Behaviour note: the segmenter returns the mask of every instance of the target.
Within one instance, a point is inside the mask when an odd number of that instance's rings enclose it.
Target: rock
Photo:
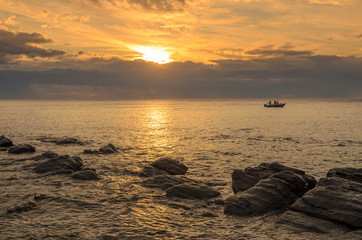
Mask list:
[[[117,153],[118,151],[116,147],[112,144],[107,144],[109,145],[104,146],[99,149],[99,153],[100,152],[104,154],[108,154]]]
[[[8,149],[8,153],[12,154],[16,154],[31,153],[35,152],[36,150],[33,146],[26,144],[23,144],[19,145],[13,146]]]
[[[244,172],[240,170],[234,170],[232,174],[232,188],[234,193],[241,192],[246,190],[254,186],[256,186],[254,185],[260,181],[260,179],[259,178],[249,175]]]
[[[83,151],[83,154],[108,154],[117,153],[118,151],[116,147],[112,144],[108,144],[108,145],[102,147],[98,150],[93,150],[87,149]]]
[[[219,196],[220,192],[204,184],[197,183],[191,182],[186,182],[188,183],[183,183],[172,187],[167,189],[166,194],[167,197],[174,197],[190,199],[207,199]]]
[[[152,166],[153,165],[146,165],[141,171],[139,174],[139,176],[144,177],[149,177],[158,175],[167,174],[169,173],[165,171]]]
[[[97,150],[93,150],[87,149],[83,151],[83,154],[98,154],[101,153]]]
[[[151,164],[154,167],[167,172],[172,175],[183,175],[187,172],[188,168],[184,164],[177,160],[167,157],[165,158],[161,158]]]
[[[100,176],[93,170],[82,170],[80,171],[75,173],[71,176],[73,179],[86,180],[100,180]]]
[[[0,147],[4,147],[5,148],[13,146],[13,144],[12,140],[11,140],[7,138],[3,135],[1,135],[0,138]]]
[[[157,160],[151,164],[147,165],[143,168],[139,174],[139,176],[144,177],[149,177],[157,175],[165,174],[176,175],[183,175],[187,172],[188,168],[184,164],[177,160],[173,159],[166,157],[168,158],[161,158]]]
[[[263,179],[271,177],[272,175],[282,171],[288,171],[293,172],[299,175],[308,183],[306,187],[306,191],[314,188],[317,182],[314,177],[310,176],[311,175],[306,175],[304,171],[297,169],[288,167],[278,163],[274,162],[275,163],[263,163],[256,167],[251,168],[251,167],[246,168],[244,171],[240,170],[234,170],[232,177],[232,188],[234,193],[241,192],[246,190],[254,186],[258,182]]]
[[[301,232],[299,233],[312,232],[322,234],[332,233],[335,234],[342,234],[351,230],[349,228],[340,224],[323,219],[307,215],[301,212],[297,212],[288,210],[281,216],[280,220],[277,221],[277,226],[287,230],[292,231],[295,233]]]
[[[303,196],[290,207],[290,210],[304,213],[311,216],[339,223],[353,228],[362,229],[362,183],[352,181],[342,178],[332,177],[328,178],[320,179],[317,187]]]
[[[35,202],[31,201],[27,201],[29,202],[26,202],[20,205],[14,206],[14,207],[7,210],[8,215],[9,214],[16,213],[26,212],[33,209],[37,206]]]
[[[306,190],[306,186],[309,184],[298,174],[288,170],[283,170],[269,178],[260,181],[253,187],[241,192],[239,192],[235,195],[225,200],[224,213],[233,215],[246,216],[259,216],[270,212],[287,208],[298,199],[298,196],[302,195]]]
[[[176,185],[184,183],[197,183],[197,181],[190,179],[184,176],[177,176],[163,175],[159,175],[152,178],[146,180],[141,183],[143,186],[151,188],[159,188],[165,190]]]
[[[82,169],[84,165],[82,159],[78,157],[69,157],[68,155],[64,155],[49,160],[38,165],[33,170],[37,173],[55,172],[62,173],[64,173],[60,171],[78,171]]]
[[[329,170],[327,174],[327,177],[338,177],[362,183],[362,168],[357,169],[355,168],[334,168],[330,170]]]
[[[72,144],[81,145],[85,144],[77,139],[73,138],[61,138],[55,141],[57,142],[54,142],[58,145],[69,145]]]

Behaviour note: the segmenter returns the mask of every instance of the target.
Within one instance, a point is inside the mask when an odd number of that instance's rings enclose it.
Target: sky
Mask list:
[[[362,98],[362,0],[207,0],[0,0],[0,99],[90,99],[99,100],[126,99],[210,98]]]

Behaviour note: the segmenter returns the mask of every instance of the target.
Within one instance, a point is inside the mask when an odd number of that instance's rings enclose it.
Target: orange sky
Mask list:
[[[138,47],[160,48],[169,52],[171,58],[176,61],[188,61],[209,63],[213,60],[226,59],[239,59],[264,58],[280,54],[304,51],[309,51],[315,54],[345,56],[362,56],[362,0],[231,0],[221,1],[203,0],[199,1],[177,0],[77,0],[73,1],[55,0],[51,1],[41,0],[0,0],[0,29],[16,32],[39,33],[54,41],[42,47],[65,51],[71,55],[80,51],[84,53],[79,58],[85,58],[89,56],[115,56],[122,59],[130,60],[142,57],[142,53],[135,51]]]

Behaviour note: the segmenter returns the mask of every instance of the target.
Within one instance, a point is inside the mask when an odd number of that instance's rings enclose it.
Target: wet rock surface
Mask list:
[[[301,170],[285,166],[281,164],[275,162],[273,163],[263,163],[256,167],[247,167],[244,171],[240,170],[234,170],[232,177],[232,186],[234,193],[241,192],[246,190],[252,187],[261,180],[268,178],[277,173],[283,171],[289,171],[299,175],[308,183],[306,187],[305,191],[307,191],[314,188],[317,182],[314,177],[305,174],[305,172]]]
[[[165,190],[179,184],[188,183],[197,183],[197,181],[191,179],[184,176],[178,176],[162,175],[158,175],[160,176],[156,176],[143,181],[141,184],[142,185],[146,187],[153,188],[159,188]]]
[[[316,188],[307,193],[293,204],[287,212],[282,215],[280,223],[288,226],[297,227],[305,231],[318,232],[331,232],[335,231],[339,232],[355,230],[362,230],[362,177],[360,173],[362,169],[351,168],[332,169],[328,172],[327,177],[320,179]]]
[[[69,137],[59,137],[61,138],[53,137],[47,137],[43,136],[36,139],[42,142],[47,142],[54,143],[58,145],[84,145],[84,142],[81,141],[75,138]]]
[[[288,170],[284,170],[268,178],[259,182],[254,186],[243,192],[238,192],[236,195],[229,198],[225,201],[224,213],[232,215],[247,216],[256,216],[279,210],[285,209],[297,200],[305,191],[306,185],[308,184],[300,175]]]
[[[0,148],[5,148],[13,146],[13,144],[12,139],[11,141],[8,137],[7,139],[4,135],[1,135],[0,138]]]
[[[28,153],[32,153],[36,151],[35,147],[32,146],[28,144],[21,144],[19,145],[13,146],[8,149],[8,153],[11,154],[19,154]]]
[[[83,164],[83,160],[79,157],[71,157],[67,155],[63,155],[55,158],[53,158],[45,162],[38,164],[34,169],[35,172],[38,173],[54,172],[61,173],[67,173],[73,171],[78,171],[82,169],[84,165]],[[66,171],[68,172],[63,172]]]

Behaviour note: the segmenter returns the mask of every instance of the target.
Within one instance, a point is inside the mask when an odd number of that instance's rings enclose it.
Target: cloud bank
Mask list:
[[[74,68],[55,68],[42,71],[16,71],[4,70],[0,72],[0,94],[1,98],[59,99],[126,99],[181,98],[221,98],[288,97],[362,97],[362,59],[353,57],[321,56],[290,56],[275,58],[247,60],[246,61],[226,60],[216,61],[216,65],[190,62],[178,62],[162,65],[141,61],[126,61],[118,59],[107,59],[95,58],[84,61],[76,61],[69,63]]]

